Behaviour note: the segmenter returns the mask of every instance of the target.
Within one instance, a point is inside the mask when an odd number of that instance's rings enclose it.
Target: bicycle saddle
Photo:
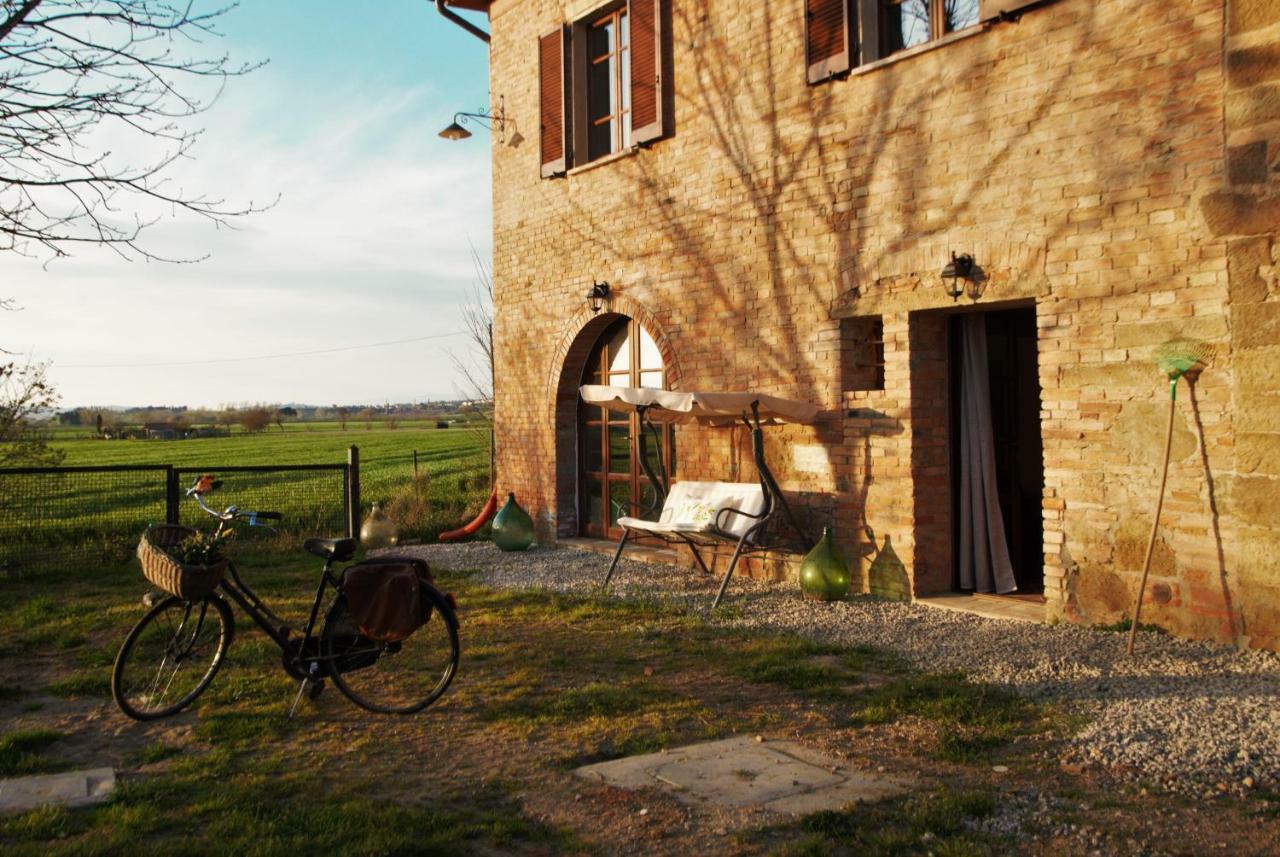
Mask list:
[[[306,551],[325,560],[345,561],[350,559],[354,556],[359,543],[353,538],[324,539],[318,538],[310,538],[305,541],[303,546]]]

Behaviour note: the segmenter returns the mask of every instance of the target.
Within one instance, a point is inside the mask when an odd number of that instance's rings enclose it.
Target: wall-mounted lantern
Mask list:
[[[606,282],[593,282],[591,289],[587,292],[585,296],[591,308],[593,313],[598,314],[601,310],[610,294],[610,285]]]
[[[505,128],[507,120],[504,105],[504,98],[500,96],[496,110],[486,110],[482,109],[477,112],[458,112],[454,114],[453,120],[446,128],[439,132],[439,136],[448,140],[460,140],[469,138],[473,135],[464,126],[471,120],[490,130],[498,131],[500,137],[500,141],[505,142]]]
[[[958,255],[952,251],[950,262],[945,265],[940,274],[944,287],[948,296],[955,300],[964,293],[967,287],[970,299],[977,300],[980,295],[973,256],[966,254]]]

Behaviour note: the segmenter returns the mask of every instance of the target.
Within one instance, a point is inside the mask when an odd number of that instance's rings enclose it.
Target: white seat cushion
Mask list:
[[[760,514],[764,507],[764,493],[759,483],[738,483],[688,481],[677,483],[671,487],[657,522],[628,517],[619,518],[618,525],[628,528],[656,532],[705,532],[714,530],[739,538],[758,521],[753,518],[738,514],[718,514],[725,509],[734,509],[753,514]],[[720,528],[715,526],[719,520]]]
[[[617,520],[618,525],[627,528],[655,532],[690,532],[694,533],[703,532],[709,528],[705,525],[685,522],[670,522],[652,521],[631,517],[622,517]]]

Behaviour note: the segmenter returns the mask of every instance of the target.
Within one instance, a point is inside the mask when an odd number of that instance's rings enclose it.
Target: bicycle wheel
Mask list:
[[[205,690],[218,670],[232,638],[234,627],[230,607],[219,597],[209,596],[196,602],[170,596],[154,606],[134,627],[126,638],[115,660],[112,678],[112,695],[120,709],[132,719],[147,721],[173,715],[187,706]]]
[[[442,594],[432,586],[423,585],[422,596],[430,601],[432,612],[430,619],[406,639],[394,642],[379,642],[364,636],[347,608],[345,598],[339,595],[330,609],[322,632],[321,653],[334,684],[357,705],[374,712],[392,714],[410,714],[424,709],[444,693],[456,672],[460,653],[457,621],[453,610]]]

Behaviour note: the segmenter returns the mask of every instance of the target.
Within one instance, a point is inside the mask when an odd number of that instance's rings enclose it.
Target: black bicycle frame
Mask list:
[[[270,609],[251,588],[239,576],[234,563],[230,563],[228,569],[229,577],[223,579],[219,588],[247,614],[283,651],[288,652],[290,644],[290,634],[293,628]],[[311,640],[318,619],[326,587],[331,586],[337,591],[340,581],[332,572],[332,559],[325,562],[302,640]],[[304,649],[300,646],[298,653],[300,658]]]

